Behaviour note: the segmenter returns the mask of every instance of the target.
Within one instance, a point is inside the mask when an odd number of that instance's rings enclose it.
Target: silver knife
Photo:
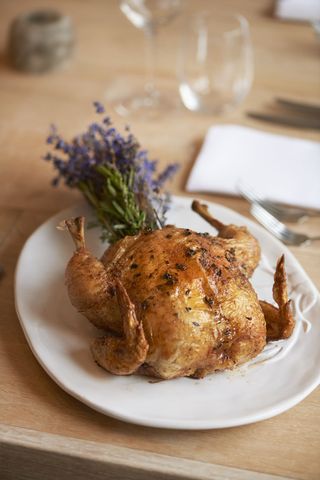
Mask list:
[[[301,118],[288,116],[257,113],[253,112],[247,112],[246,115],[251,118],[258,120],[281,125],[300,128],[305,129],[313,129],[320,130],[320,120],[305,117]]]
[[[279,97],[275,99],[278,104],[286,108],[301,112],[302,113],[309,114],[314,116],[318,116],[320,122],[320,106],[307,103],[304,103],[291,100],[284,99]]]

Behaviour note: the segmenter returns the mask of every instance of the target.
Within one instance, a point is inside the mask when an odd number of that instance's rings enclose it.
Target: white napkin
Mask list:
[[[248,186],[252,186],[257,193],[272,200],[299,206],[320,209],[320,143],[306,140],[272,134],[245,127],[232,125],[218,125],[210,128],[206,136],[204,143],[192,170],[186,187],[189,192],[211,192],[234,195],[238,194],[238,185],[242,183]]]
[[[287,20],[314,21],[320,20],[320,0],[277,0],[275,8],[275,16],[282,19]]]

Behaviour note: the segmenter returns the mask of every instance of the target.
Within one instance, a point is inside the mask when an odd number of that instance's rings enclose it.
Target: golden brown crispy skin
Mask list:
[[[202,376],[210,371],[224,369],[244,362],[261,351],[265,344],[265,321],[255,293],[246,277],[238,270],[234,256],[226,250],[221,239],[204,236],[188,230],[167,227],[148,234],[141,234],[120,258],[112,273],[115,278],[120,278],[126,288],[131,299],[136,306],[138,317],[142,319],[149,350],[143,370],[161,378],[171,378],[179,376]]]
[[[224,226],[218,221],[211,219],[220,232],[216,237],[172,226],[121,240],[107,250],[100,261],[91,256],[84,247],[84,242],[76,244],[77,249],[67,268],[66,277],[72,303],[93,323],[109,331],[107,335],[93,343],[92,352],[98,363],[112,373],[123,374],[137,372],[167,379],[183,376],[202,377],[209,373],[239,365],[256,356],[265,346],[267,337],[265,316],[269,319],[267,323],[268,335],[274,322],[268,313],[270,309],[261,305],[248,279],[259,261],[260,249],[256,241],[244,227]],[[284,317],[288,308],[285,279],[284,264],[280,262],[275,279],[274,295]],[[129,329],[136,332],[129,343],[128,324],[136,326]],[[281,335],[285,335],[285,329],[278,327]],[[130,345],[126,355],[125,350]]]

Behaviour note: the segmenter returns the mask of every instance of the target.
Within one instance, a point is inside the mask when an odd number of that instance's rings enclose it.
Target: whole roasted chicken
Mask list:
[[[284,339],[291,335],[295,323],[288,298],[283,256],[278,262],[274,279],[273,296],[278,307],[259,300],[249,280],[260,260],[260,248],[256,239],[243,227],[223,224],[209,215],[207,207],[194,200],[192,208],[219,231],[217,237],[169,225],[161,229],[126,237],[109,247],[99,261],[86,249],[84,238],[84,217],[79,217],[65,222],[77,248],[66,269],[66,282],[70,299],[75,308],[102,331],[102,336],[93,341],[91,348],[95,361],[109,372],[119,375],[144,374],[164,379],[186,376],[200,378],[215,371],[229,369],[248,361],[260,353],[268,340]]]

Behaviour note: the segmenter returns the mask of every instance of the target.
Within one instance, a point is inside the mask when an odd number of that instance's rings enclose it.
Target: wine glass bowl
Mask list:
[[[250,90],[253,78],[253,58],[248,21],[240,15],[221,15],[205,12],[201,12],[188,17],[182,36],[178,61],[178,76],[180,97],[185,107],[192,111],[217,114],[232,110],[243,101]]]
[[[146,77],[144,85],[140,92],[136,92],[128,97],[121,100],[116,107],[116,111],[123,116],[129,115],[133,113],[141,113],[146,116],[151,116],[158,115],[162,107],[166,110],[171,100],[167,98],[158,90],[156,79],[156,70],[157,48],[156,42],[157,38],[157,30],[164,25],[168,24],[181,10],[183,0],[122,0],[120,3],[120,10],[135,27],[140,29],[144,32],[146,48]]]
[[[120,4],[120,8],[122,12],[136,28],[144,29],[149,28],[154,28],[166,24],[178,14],[181,6],[181,0],[122,0]]]

